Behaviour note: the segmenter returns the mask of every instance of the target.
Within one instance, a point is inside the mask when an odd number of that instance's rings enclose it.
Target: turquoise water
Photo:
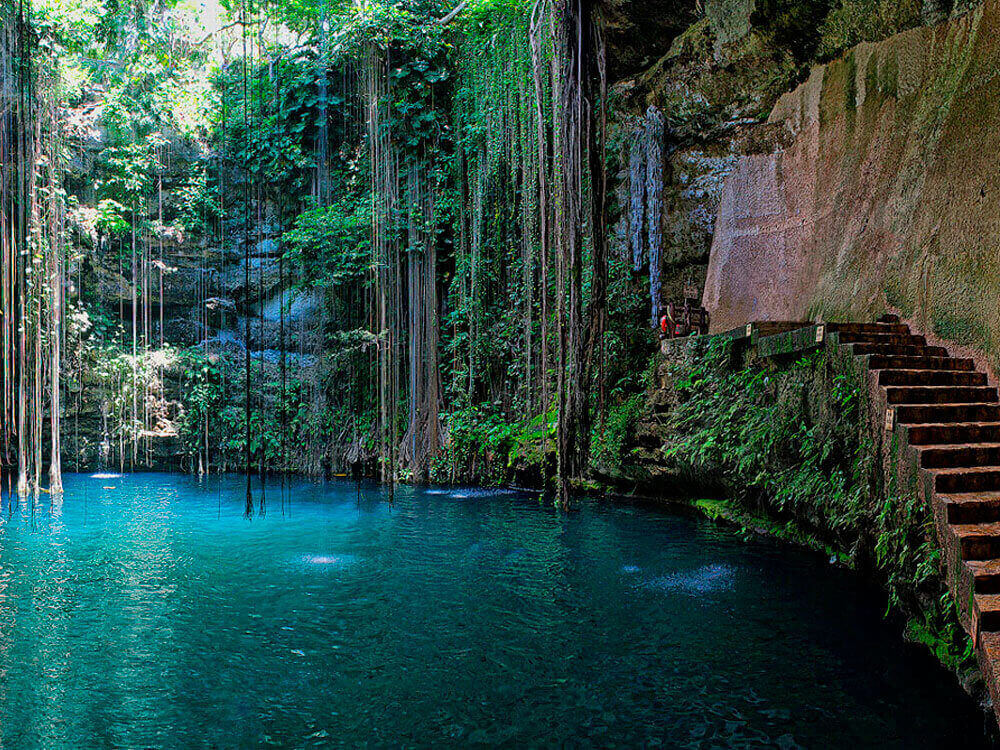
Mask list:
[[[719,527],[651,510],[593,505],[566,517],[526,496],[470,490],[399,489],[391,506],[375,487],[295,482],[283,507],[276,484],[268,489],[267,517],[244,521],[241,479],[140,475],[122,478],[68,477],[61,508],[43,499],[35,511],[4,506],[0,526],[0,748],[193,747],[463,746],[500,743],[515,747],[550,746],[939,748],[982,746],[983,720],[947,674],[881,620],[881,601],[854,577],[810,555],[762,541],[746,542]]]

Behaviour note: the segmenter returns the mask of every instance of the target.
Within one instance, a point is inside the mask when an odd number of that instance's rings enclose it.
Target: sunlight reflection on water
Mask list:
[[[692,595],[701,595],[723,591],[732,590],[735,579],[735,569],[729,565],[721,564],[709,564],[692,571],[675,573],[651,579],[643,583],[646,588],[657,589],[665,591],[675,591]]]
[[[358,558],[349,554],[340,554],[338,555],[306,555],[301,558],[301,561],[311,565],[328,566],[344,566],[353,564],[357,562]]]

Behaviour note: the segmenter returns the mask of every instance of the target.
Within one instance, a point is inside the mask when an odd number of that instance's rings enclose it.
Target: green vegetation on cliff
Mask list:
[[[73,415],[77,466],[96,462],[212,469],[248,463],[260,470],[341,471],[351,464],[387,477],[441,479],[585,474],[591,448],[599,465],[613,465],[636,407],[649,346],[649,295],[676,296],[686,280],[703,280],[723,183],[739,153],[771,151],[788,133],[762,125],[773,103],[819,58],[931,19],[930,9],[901,2],[839,0],[677,3],[669,20],[633,3],[578,4],[529,0],[231,3],[200,5],[189,0],[95,5],[68,0],[40,0],[24,10],[28,43],[54,67],[44,86],[60,125],[63,160],[50,176],[65,198],[61,290],[74,325],[66,334],[62,416]],[[635,264],[626,239],[629,152],[649,104],[658,108],[646,130],[650,206],[641,228],[651,239],[648,269]],[[216,374],[215,392],[183,390],[205,368]],[[964,324],[937,313],[941,331]],[[304,448],[294,461],[286,453],[290,438]]]
[[[72,465],[257,471],[361,471],[391,479],[510,479],[511,471],[538,483],[579,477],[594,436],[605,430],[604,414],[636,395],[639,383],[632,374],[650,344],[641,291],[649,282],[609,251],[608,86],[603,20],[590,4],[521,0],[248,3],[114,3],[90,7],[71,0],[41,0],[11,9],[30,49],[47,49],[60,85],[50,87],[54,119],[64,126],[66,160],[51,176],[66,198],[64,246],[52,255],[66,266],[53,283],[75,323],[65,334],[64,382],[49,389],[68,398],[53,418],[73,418]],[[37,350],[51,345],[40,332]]]
[[[887,591],[888,611],[906,618],[908,636],[927,645],[942,662],[965,678],[976,672],[971,642],[960,626],[943,578],[930,510],[910,487],[898,486],[890,444],[885,464],[868,412],[867,392],[850,356],[824,349],[784,364],[735,354],[731,340],[716,340],[687,348],[685,355],[661,364],[659,388],[676,392],[676,403],[660,419],[664,441],[658,461],[689,487],[718,487],[729,501],[726,510],[709,503],[709,514],[729,516],[739,523],[817,548],[874,577]]]

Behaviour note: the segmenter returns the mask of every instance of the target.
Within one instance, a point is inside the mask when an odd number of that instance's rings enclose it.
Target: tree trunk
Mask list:
[[[557,309],[559,320],[559,360],[558,394],[559,416],[557,434],[559,503],[564,508],[569,508],[568,481],[579,475],[586,465],[589,437],[588,406],[585,388],[585,348],[586,334],[583,328],[583,228],[585,219],[582,207],[584,193],[583,172],[589,116],[584,96],[585,74],[585,32],[588,9],[582,0],[555,0],[555,91],[557,178],[557,252]]]

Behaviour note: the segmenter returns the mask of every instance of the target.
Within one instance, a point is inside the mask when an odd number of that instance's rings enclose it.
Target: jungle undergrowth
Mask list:
[[[737,512],[768,520],[764,528],[783,530],[795,538],[818,540],[832,556],[876,580],[886,592],[886,614],[905,618],[907,639],[926,645],[945,666],[963,677],[976,668],[972,643],[958,623],[956,609],[941,574],[941,562],[930,510],[917,493],[898,486],[894,472],[883,470],[875,437],[867,418],[865,390],[859,376],[831,351],[821,349],[784,364],[737,356],[731,340],[713,339],[670,363],[670,380],[677,392],[678,405],[670,412],[663,461],[682,475],[721,479]]]

